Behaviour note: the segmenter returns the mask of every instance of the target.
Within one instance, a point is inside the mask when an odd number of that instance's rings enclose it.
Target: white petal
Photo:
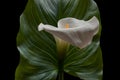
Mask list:
[[[40,31],[45,30],[45,31],[49,30],[47,31],[51,30],[54,31],[55,29],[55,31],[59,29],[51,25],[45,25],[42,23],[40,23],[38,27],[39,32]]]
[[[78,20],[74,18],[69,18],[61,19],[58,23],[59,28],[53,27],[55,26],[47,25],[39,25],[41,31],[41,28],[55,36],[56,36],[65,41],[71,44],[80,48],[83,48],[89,45],[92,41],[93,36],[98,32],[99,26],[99,22],[97,18],[95,17],[92,18],[88,21]],[[70,24],[70,28],[66,29],[65,30],[64,25],[67,21],[68,24]],[[76,27],[71,27],[74,26]]]
[[[93,31],[95,36],[96,33],[97,35],[97,33],[99,29],[99,23],[98,19],[94,16],[88,21],[86,21],[92,25],[91,28],[91,29],[95,31]]]
[[[44,30],[44,24],[40,23],[38,27],[38,29],[39,31]]]
[[[84,25],[85,23],[85,21],[76,19],[74,18],[69,18],[71,17],[67,18],[64,18],[59,20],[58,23],[58,28],[65,28],[65,25],[68,24],[69,24],[69,27],[72,28],[81,27],[78,25]]]

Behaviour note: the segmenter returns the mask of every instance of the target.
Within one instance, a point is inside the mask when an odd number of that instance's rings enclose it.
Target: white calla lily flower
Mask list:
[[[58,27],[55,27],[51,25],[45,25],[41,23],[40,24],[38,27],[38,29],[39,31],[44,30],[49,33],[57,37],[66,42],[67,42],[72,45],[76,46],[80,48],[83,48],[89,45],[92,41],[94,35],[96,35],[99,29],[99,23],[98,19],[94,16],[89,20],[87,21],[75,19],[76,18],[64,18],[59,20],[58,23]]]

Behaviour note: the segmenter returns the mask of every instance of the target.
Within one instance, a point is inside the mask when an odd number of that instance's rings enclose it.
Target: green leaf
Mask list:
[[[64,59],[60,63],[56,44],[54,37],[50,34],[44,31],[39,32],[38,30],[38,26],[41,22],[47,24],[54,25],[52,26],[57,26],[57,22],[62,18],[70,17],[74,17],[74,18],[87,20],[91,18],[92,16],[96,16],[99,20],[100,22],[100,17],[99,10],[96,4],[93,0],[28,0],[28,2],[25,9],[21,15],[20,18],[20,27],[19,32],[17,36],[17,47],[20,53],[20,62],[16,70],[15,76],[15,80],[56,80],[58,76],[61,69],[72,76],[75,76],[85,80],[102,80],[102,69],[103,65],[102,60],[102,55],[100,47],[100,45],[101,23],[100,25],[100,29],[98,33],[94,38],[91,45],[83,49],[80,49],[76,47],[71,45],[67,50],[65,54]]]

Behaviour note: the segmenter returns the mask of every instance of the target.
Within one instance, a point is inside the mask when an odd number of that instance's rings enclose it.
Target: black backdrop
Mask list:
[[[19,62],[19,53],[16,47],[16,38],[19,28],[19,17],[20,15],[23,11],[27,2],[27,0],[7,0],[9,1],[0,2],[1,5],[0,5],[2,9],[0,9],[0,14],[1,12],[0,19],[1,24],[0,26],[1,30],[0,32],[1,34],[0,38],[1,42],[0,53],[0,63],[1,61],[0,67],[0,71],[1,73],[0,78],[1,78],[0,80],[14,80],[14,78],[15,70]],[[119,19],[118,16],[118,12],[115,10],[117,9],[119,5],[115,4],[115,2],[113,1],[108,0],[108,1],[99,0],[95,0],[98,5],[98,6],[100,10],[102,25],[102,29],[101,42],[100,46],[101,45],[103,56],[104,69],[103,80],[119,80],[116,71],[118,71],[118,64],[120,64],[115,62],[118,62],[118,58],[117,56],[120,52],[117,52],[117,46],[115,45],[118,45],[118,39],[119,37],[117,36],[119,31],[117,31],[118,29],[116,28],[120,25],[117,25],[117,19]],[[67,74],[64,75],[66,75],[66,79],[64,80],[80,80],[72,77]],[[70,79],[67,78],[69,77]]]

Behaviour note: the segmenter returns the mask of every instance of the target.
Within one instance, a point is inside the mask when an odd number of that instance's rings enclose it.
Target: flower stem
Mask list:
[[[59,80],[64,80],[64,72],[59,72],[58,79]]]
[[[66,55],[66,52],[69,46],[69,44],[63,40],[59,38],[55,37],[57,47],[58,57],[59,63],[58,61],[59,70],[57,80],[64,80],[64,59]]]
[[[64,58],[59,58],[59,69],[58,76],[58,80],[64,80]]]
[[[57,50],[59,59],[61,61],[62,59],[63,61],[66,54],[66,51],[69,45],[68,43],[61,39],[56,37],[55,39],[56,39]]]

